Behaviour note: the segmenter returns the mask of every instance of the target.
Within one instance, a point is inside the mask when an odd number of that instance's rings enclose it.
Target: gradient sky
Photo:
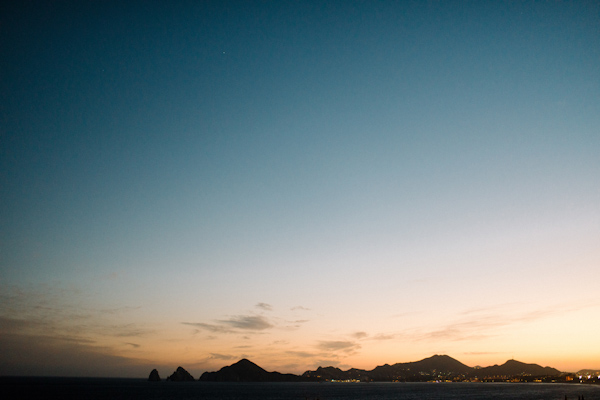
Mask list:
[[[273,2],[21,1],[2,3],[0,14],[1,122],[0,169],[0,375],[146,376],[155,366],[164,378],[180,364],[196,377],[246,357],[268,370],[298,373],[326,365],[371,369],[380,364],[412,361],[445,353],[471,366],[500,364],[511,358],[569,371],[600,367],[600,318],[600,3],[593,1],[551,2],[399,2],[383,1]]]

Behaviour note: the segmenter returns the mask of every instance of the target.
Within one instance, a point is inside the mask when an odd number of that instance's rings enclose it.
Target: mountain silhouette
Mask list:
[[[377,381],[389,381],[398,380],[403,381],[408,380],[413,381],[430,380],[442,375],[444,378],[453,377],[465,377],[471,373],[474,369],[465,365],[451,357],[446,355],[436,355],[416,362],[398,363],[392,365],[386,364],[375,368],[371,370],[352,369],[345,371],[333,367],[319,368],[315,371],[306,371],[302,376],[306,378],[325,380],[354,380]]]
[[[525,376],[556,376],[561,374],[559,370],[549,367],[542,367],[537,364],[528,364],[513,360],[509,360],[501,365],[496,365],[482,368],[477,371],[477,375],[490,377],[499,376],[497,377],[506,376],[519,376],[517,375]]]
[[[373,380],[381,381],[396,380],[429,380],[441,376],[445,377],[464,376],[468,375],[473,369],[465,365],[451,357],[446,355],[435,355],[433,356],[416,362],[400,363],[389,365],[379,366],[371,371],[366,371],[368,376]]]
[[[293,374],[282,374],[278,372],[269,372],[250,361],[246,359],[243,359],[236,363],[222,368],[216,372],[206,372],[201,375],[199,379],[200,381],[223,382],[287,382],[304,380],[300,377]]]
[[[416,362],[398,363],[392,365],[386,364],[369,370],[352,369],[345,371],[333,367],[319,368],[315,371],[306,371],[302,377],[320,380],[354,380],[377,381],[419,381],[442,380],[461,380],[469,378],[475,378],[525,376],[557,376],[561,373],[556,369],[548,367],[542,367],[536,364],[528,364],[513,360],[508,360],[506,364],[477,369],[470,367],[447,355],[436,355]]]
[[[479,368],[472,368],[447,355],[436,355],[419,361],[380,365],[371,370],[365,370],[353,368],[345,371],[333,366],[319,367],[313,371],[307,371],[300,375],[269,372],[247,359],[243,359],[229,366],[226,366],[215,372],[203,372],[198,381],[217,382],[291,382],[337,380],[384,381],[402,381],[413,382],[439,380],[451,380],[458,381],[475,378],[480,379],[504,379],[514,377],[557,377],[562,373],[554,368],[520,362],[515,360],[508,360],[505,364]],[[174,373],[166,380],[177,381],[190,381],[194,378],[180,366]]]
[[[190,382],[195,380],[190,373],[180,366],[179,366],[173,374],[167,378],[167,381],[184,382]]]

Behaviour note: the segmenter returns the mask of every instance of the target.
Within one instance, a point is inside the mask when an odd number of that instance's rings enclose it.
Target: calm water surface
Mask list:
[[[544,400],[564,400],[566,395],[567,399],[576,400],[581,396],[586,400],[600,400],[600,385],[564,384],[519,384],[497,383],[306,383],[218,383],[196,382],[179,383],[171,382],[150,382],[140,379],[66,378],[6,378],[0,378],[0,399],[148,399],[152,400],[167,399],[181,400],[192,399],[217,400],[285,400],[289,399],[306,400],[423,400],[451,399]]]

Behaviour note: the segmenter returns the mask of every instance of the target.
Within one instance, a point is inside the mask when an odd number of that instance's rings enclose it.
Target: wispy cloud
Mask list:
[[[137,306],[139,307],[126,307],[110,308],[100,309],[99,312],[105,314],[110,314],[112,315],[117,314],[128,311],[141,309],[141,307]]]
[[[236,358],[238,357],[231,355],[223,354],[215,353],[210,353],[209,359],[228,360],[238,359]]]
[[[350,341],[319,341],[317,347],[320,349],[326,351],[343,351],[348,352],[356,350],[362,346],[354,342]]]
[[[286,351],[286,354],[296,357],[305,358],[309,358],[313,357],[318,356],[318,354],[309,352],[299,351]]]
[[[380,341],[389,340],[395,339],[397,335],[391,334],[387,334],[379,333],[368,338],[371,340],[376,340]]]
[[[390,334],[378,333],[374,335],[370,335],[366,332],[362,331],[358,331],[351,334],[349,336],[358,340],[377,341],[391,340],[396,338],[398,336],[395,334]]]
[[[458,314],[459,318],[443,326],[407,335],[418,341],[428,340],[473,341],[482,340],[499,335],[500,329],[518,324],[529,324],[538,320],[568,313],[596,306],[598,304],[573,304],[553,305],[535,309],[526,309],[524,304],[510,303],[466,310]]]
[[[109,376],[114,375],[116,371],[123,376],[140,376],[147,373],[148,367],[144,361],[115,354],[116,352],[111,347],[98,345],[75,337],[66,337],[47,335],[9,334],[1,336],[0,345],[0,375],[6,374],[29,375],[44,375],[50,371],[57,375],[71,376],[76,370],[79,375],[97,376],[102,375]],[[134,347],[135,343],[125,343]]]
[[[117,337],[135,337],[146,336],[155,332],[154,330],[148,329],[143,328],[135,324],[126,324],[124,325],[117,325],[111,326],[107,332],[110,335]]]
[[[197,322],[182,322],[183,325],[187,325],[197,327],[197,328],[205,330],[216,333],[231,333],[235,331],[230,328],[225,326],[205,323]]]
[[[40,285],[27,288],[0,286],[5,292],[0,295],[0,331],[24,336],[54,338],[61,341],[68,340],[79,343],[93,343],[104,340],[108,337],[117,338],[148,336],[156,331],[143,324],[135,323],[114,323],[140,307],[125,306],[116,308],[97,307],[85,307],[85,295],[80,290],[63,288],[59,286]]]
[[[469,340],[474,341],[485,339],[497,335],[498,329],[511,323],[511,317],[504,316],[496,314],[468,314],[468,318],[461,318],[446,325],[423,331],[413,332],[413,340],[419,341],[428,340],[438,341],[438,340],[461,341]]]
[[[296,306],[291,308],[292,311],[309,311],[312,309],[308,308],[307,308],[303,306]]]
[[[282,321],[286,324],[281,328],[285,329],[290,330],[295,330],[301,328],[302,324],[303,324],[310,321],[308,320],[303,319],[305,320],[284,320]]]
[[[259,316],[254,316],[250,315],[248,316],[235,316],[229,319],[223,320],[219,320],[218,322],[232,327],[237,329],[244,330],[262,330],[274,327],[265,317]]]
[[[494,336],[490,334],[479,334],[471,333],[465,329],[462,330],[450,327],[443,329],[429,332],[423,335],[422,339],[431,340],[440,340],[463,341],[469,341],[482,340]]]
[[[303,319],[302,320],[298,320],[288,321],[285,322],[296,324],[302,324],[310,321],[311,320]]]
[[[135,348],[140,348],[141,346],[141,345],[134,343],[126,343],[124,344],[132,347]]]
[[[255,307],[266,311],[272,311],[273,309],[271,305],[267,303],[260,302],[256,304]]]
[[[217,333],[234,333],[242,331],[246,332],[251,331],[261,331],[272,328],[274,325],[270,323],[268,319],[262,316],[250,315],[241,315],[239,316],[234,316],[228,319],[216,320],[216,324],[212,324],[201,322],[182,322],[182,324],[196,327],[202,329]]]
[[[484,307],[472,308],[464,311],[459,314],[464,315],[477,314],[495,312],[499,310],[503,310],[517,306],[522,305],[521,303],[506,303],[502,304],[497,304]]]

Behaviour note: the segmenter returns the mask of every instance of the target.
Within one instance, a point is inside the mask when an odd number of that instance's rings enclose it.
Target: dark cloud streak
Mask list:
[[[339,351],[350,352],[358,349],[362,346],[354,342],[350,341],[320,341],[317,346],[319,349],[327,351]]]
[[[216,320],[217,324],[212,324],[201,322],[182,322],[182,324],[191,326],[217,333],[239,333],[240,331],[249,332],[254,332],[263,331],[274,327],[274,325],[270,323],[268,319],[262,316],[249,315],[235,316],[228,319],[220,320]]]

